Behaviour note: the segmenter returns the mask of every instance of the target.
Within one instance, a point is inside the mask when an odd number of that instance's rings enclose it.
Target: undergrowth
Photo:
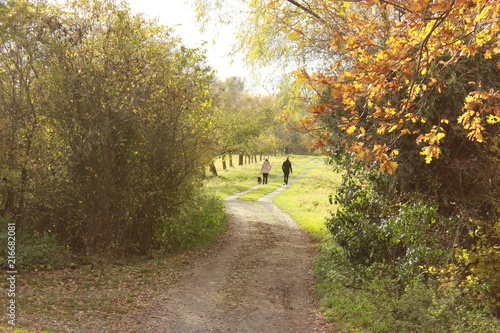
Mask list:
[[[458,289],[442,289],[431,277],[418,274],[404,283],[392,274],[392,268],[384,264],[373,265],[369,270],[361,269],[350,261],[347,254],[329,239],[323,244],[322,254],[316,259],[316,273],[319,280],[318,289],[321,299],[321,306],[328,320],[334,323],[334,332],[381,333],[403,332],[440,333],[456,332],[465,333],[482,332],[491,333],[500,331],[500,321],[490,314],[489,309]]]
[[[221,199],[212,194],[201,194],[196,197],[190,203],[182,205],[174,216],[170,217],[164,217],[157,237],[163,249],[169,252],[176,251],[183,251],[197,246],[209,244],[215,241],[227,228],[227,219],[224,209],[224,205]]]
[[[32,234],[22,233],[18,229],[9,235],[7,226],[10,221],[8,218],[2,217],[0,220],[1,231],[0,232],[0,246],[7,255],[8,244],[10,244],[9,248],[13,248],[15,265],[16,269],[24,271],[36,269],[48,269],[61,268],[65,266],[69,263],[68,259],[70,254],[69,251],[60,245],[54,234],[49,231],[42,234],[35,232]],[[7,269],[9,262],[6,254],[0,257],[0,268]]]

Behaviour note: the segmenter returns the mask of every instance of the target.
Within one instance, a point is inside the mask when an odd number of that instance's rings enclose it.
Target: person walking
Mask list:
[[[292,173],[292,165],[289,159],[289,157],[287,157],[285,161],[283,163],[282,168],[284,175],[284,185],[288,185],[288,182],[289,174]]]
[[[271,165],[267,158],[265,160],[262,165],[260,173],[261,172],[263,175],[262,184],[267,184],[268,182],[268,176],[271,169]]]

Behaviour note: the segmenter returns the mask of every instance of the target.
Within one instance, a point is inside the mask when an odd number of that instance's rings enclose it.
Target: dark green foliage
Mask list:
[[[67,265],[70,254],[56,239],[56,235],[52,232],[48,231],[41,234],[36,233],[31,235],[26,233],[21,234],[17,229],[13,236],[15,244],[14,257],[16,270],[25,271],[35,269],[48,269],[61,268]],[[11,220],[4,218],[0,218],[0,247],[2,250],[2,256],[0,256],[0,267],[3,269],[8,269],[7,242],[12,241],[7,232],[7,225]]]
[[[403,199],[397,195],[389,197],[380,192],[380,188],[376,185],[381,183],[388,177],[373,172],[362,179],[358,179],[352,175],[345,175],[343,184],[338,188],[335,199],[341,205],[328,221],[327,226],[332,234],[333,239],[341,246],[348,258],[353,264],[368,267],[375,263],[392,263],[394,273],[401,279],[407,279],[420,270],[419,266],[426,264],[434,264],[449,257],[455,234],[454,229],[455,222],[453,219],[443,220],[438,216],[437,206],[431,203],[427,203],[415,193],[413,197]],[[443,246],[447,244],[451,247]]]

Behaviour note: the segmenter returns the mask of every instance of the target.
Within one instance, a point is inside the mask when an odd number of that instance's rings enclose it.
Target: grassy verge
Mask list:
[[[325,220],[336,207],[329,202],[329,197],[340,182],[340,175],[334,174],[330,168],[322,164],[307,172],[300,180],[289,187],[274,199],[275,204],[292,216],[295,221],[317,241],[322,241],[327,237],[328,232],[325,226]]]
[[[322,252],[315,264],[321,307],[328,321],[332,323],[333,332],[374,333],[391,333],[395,332],[408,333],[418,332],[427,333],[489,333],[500,332],[500,320],[492,315],[478,300],[466,295],[458,289],[442,288],[427,276],[417,275],[402,286],[401,281],[391,275],[392,269],[389,265],[381,264],[371,266],[366,276],[360,277],[358,267],[349,262],[345,252],[338,245],[328,241],[322,245]]]

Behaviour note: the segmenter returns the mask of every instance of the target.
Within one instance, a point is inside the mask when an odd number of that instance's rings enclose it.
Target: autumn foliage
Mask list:
[[[340,207],[328,222],[333,237],[353,263],[370,271],[372,265],[389,263],[394,274],[406,282],[411,275],[432,271],[424,267],[440,267],[439,279],[490,305],[500,309],[500,278],[494,258],[498,257],[500,214],[500,82],[500,15],[500,2],[492,0],[287,0],[243,1],[246,17],[241,23],[235,50],[244,52],[249,63],[255,65],[274,63],[300,65],[293,73],[297,84],[305,89],[304,98],[309,100],[308,113],[298,128],[316,137],[316,147],[328,152],[333,166],[344,173],[344,181],[334,196]],[[205,19],[210,12],[223,21],[225,1],[218,1],[211,9],[207,1],[197,0],[198,12]],[[282,113],[284,123],[295,115],[290,108]]]
[[[486,127],[500,122],[500,111],[498,107],[498,90],[484,86],[480,77],[471,76],[466,88],[467,94],[463,96],[461,114],[457,115],[443,115],[428,126],[426,111],[429,106],[428,94],[439,94],[450,85],[447,69],[454,68],[457,75],[468,75],[474,69],[457,67],[463,59],[481,54],[484,59],[496,63],[494,59],[500,50],[500,42],[494,36],[499,32],[498,19],[500,4],[495,1],[381,1],[325,2],[323,10],[334,11],[342,20],[344,29],[332,32],[331,46],[335,63],[331,69],[332,74],[309,74],[305,71],[295,72],[300,81],[306,81],[312,89],[323,95],[328,88],[329,100],[311,109],[314,118],[333,109],[341,108],[343,113],[341,129],[356,139],[340,142],[359,159],[367,161],[378,160],[381,164],[381,171],[394,172],[397,166],[396,157],[400,150],[394,143],[400,136],[418,135],[416,140],[427,163],[439,157],[442,151],[440,145],[446,136],[446,125],[452,122],[462,125],[470,140],[490,145],[494,144],[491,132]],[[371,131],[367,129],[366,122],[370,122]],[[397,139],[387,140],[397,134]]]

